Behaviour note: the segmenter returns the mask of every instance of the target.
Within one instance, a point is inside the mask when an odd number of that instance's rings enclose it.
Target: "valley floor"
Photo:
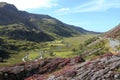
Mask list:
[[[27,61],[33,60],[40,59],[41,55],[42,56],[45,58],[50,58],[61,57],[66,58],[71,57],[79,55],[73,52],[75,51],[72,50],[77,49],[78,49],[79,45],[83,43],[84,43],[84,41],[97,35],[91,34],[87,34],[85,35],[77,36],[68,38],[64,38],[60,40],[58,40],[47,42],[43,42],[42,45],[42,47],[36,49],[24,51],[25,50],[20,51],[16,54],[12,54],[9,56],[11,56],[10,58],[5,60],[7,62],[3,63],[0,63],[0,66],[4,66],[18,63],[24,61],[22,60]],[[40,44],[41,44],[41,43],[37,43]],[[28,58],[25,58],[26,57]]]

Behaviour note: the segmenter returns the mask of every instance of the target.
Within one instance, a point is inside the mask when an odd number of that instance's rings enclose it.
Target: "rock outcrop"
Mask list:
[[[52,58],[40,60],[41,61],[35,61],[22,63],[11,66],[5,67],[1,67],[0,70],[0,80],[23,80],[28,77],[28,79],[25,80],[29,80],[29,77],[31,78],[35,77],[36,79],[35,75],[39,75],[38,78],[39,76],[39,80],[45,80],[40,76],[44,76],[42,75],[50,73],[56,70],[58,70],[62,68],[67,65],[71,65],[85,61],[84,60],[82,57],[78,56],[76,57],[72,58],[56,58],[52,59]],[[43,79],[40,79],[41,78]]]
[[[37,61],[27,62],[19,64],[13,65],[15,66],[4,67],[0,68],[0,80],[120,80],[120,56],[118,55],[114,55],[110,53],[106,54],[105,54],[96,59],[84,62],[84,60],[83,58],[79,56],[72,58],[60,58],[48,59]]]
[[[101,57],[91,61],[87,61],[80,64],[75,65],[73,69],[70,70],[70,69],[66,71],[62,71],[64,72],[60,75],[58,76],[55,76],[51,79],[48,78],[48,80],[120,80],[120,73],[118,69],[120,68],[120,56],[116,55],[108,54],[106,54],[102,56]]]

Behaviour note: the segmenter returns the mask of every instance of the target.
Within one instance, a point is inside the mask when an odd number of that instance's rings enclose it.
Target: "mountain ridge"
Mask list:
[[[37,42],[44,41],[54,40],[54,38],[65,37],[70,37],[76,35],[86,34],[89,33],[93,34],[93,32],[85,30],[85,29],[78,27],[66,24],[48,15],[38,14],[29,13],[25,11],[19,11],[14,5],[3,2],[1,3],[0,4],[0,25],[5,27],[6,27],[6,24],[9,28],[10,26],[8,25],[14,25],[17,24],[18,26],[14,27],[14,32],[18,32],[16,33],[19,34],[21,33],[21,30],[24,31],[25,31],[25,35],[29,35],[30,34],[26,31],[33,31],[34,34],[37,34],[38,32],[43,34],[44,32],[44,40],[42,40],[42,38],[41,38],[39,39],[41,36],[37,37],[38,39]],[[37,40],[34,40],[29,39],[25,37],[23,38],[22,39],[22,40],[26,40],[25,39],[31,41],[35,41]],[[23,29],[20,30],[20,32],[18,28],[20,26],[26,29],[23,30]],[[17,35],[13,36],[11,34],[10,38],[14,38],[15,39]],[[12,26],[10,30],[8,31],[12,31],[11,30],[13,26]],[[9,32],[8,34],[6,33],[8,37]],[[1,31],[1,33],[5,33],[3,32]],[[22,36],[21,34],[20,38]],[[48,36],[45,36],[46,34],[47,35]],[[33,36],[30,37],[33,38]],[[3,30],[4,32],[4,29]]]

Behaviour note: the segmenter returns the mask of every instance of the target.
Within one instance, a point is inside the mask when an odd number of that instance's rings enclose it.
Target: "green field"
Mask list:
[[[51,42],[47,42],[47,44],[45,48],[42,48],[35,51],[30,52],[30,53],[29,57],[33,59],[34,59],[39,56],[41,50],[42,51],[48,51],[44,53],[44,57],[46,58],[51,57],[62,57],[66,58],[71,57],[78,55],[79,54],[75,54],[72,50],[74,48],[78,49],[79,44],[85,43],[83,42],[88,39],[93,37],[94,36],[96,35],[83,35],[81,36],[72,37],[68,38],[65,38],[61,40],[56,40]],[[52,56],[48,53],[51,52],[55,55],[53,56]]]
[[[76,56],[78,54],[75,54],[72,50],[73,48],[77,49],[79,45],[79,44],[84,43],[84,41],[97,35],[90,34],[88,35],[84,35],[72,37],[66,38],[60,39],[62,40],[58,40],[47,42],[43,42],[42,45],[42,47],[35,49],[24,51],[24,50],[19,52],[16,54],[12,54],[10,58],[8,59],[6,59],[6,63],[0,63],[0,65],[12,64],[22,62],[22,58],[25,57],[26,53],[29,53],[28,58],[32,60],[33,60],[39,57],[41,53],[41,51],[44,57],[45,58],[49,58],[60,57],[64,57],[64,58]],[[42,43],[40,43],[36,44],[38,45]]]

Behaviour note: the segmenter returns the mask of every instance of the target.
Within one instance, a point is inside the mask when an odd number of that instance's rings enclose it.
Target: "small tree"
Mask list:
[[[52,52],[50,52],[49,54],[50,56],[54,56],[56,55]]]
[[[74,52],[78,51],[74,48],[71,50]]]

